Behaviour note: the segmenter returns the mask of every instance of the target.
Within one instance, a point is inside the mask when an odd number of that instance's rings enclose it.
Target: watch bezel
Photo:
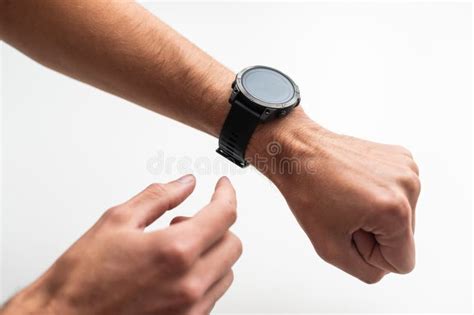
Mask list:
[[[254,65],[256,66],[251,66],[244,69],[239,72],[236,77],[235,81],[238,88],[241,93],[250,101],[265,108],[282,109],[289,108],[295,106],[297,106],[300,99],[300,94],[298,86],[295,83],[289,76],[278,70],[267,66],[259,65]],[[251,95],[245,88],[242,83],[242,78],[244,74],[250,70],[254,69],[257,68],[262,68],[277,72],[289,80],[294,90],[294,93],[291,99],[284,103],[271,103],[263,101]]]

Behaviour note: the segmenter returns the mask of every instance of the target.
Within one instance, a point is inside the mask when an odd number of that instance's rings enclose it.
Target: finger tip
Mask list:
[[[227,176],[223,176],[217,181],[216,185],[215,190],[222,189],[227,190],[231,190],[235,192],[234,186],[233,185],[229,178]]]
[[[230,180],[227,176],[223,176],[219,179],[221,180],[230,182]]]
[[[226,176],[223,176],[219,178],[216,183],[215,187],[216,189],[225,183],[223,182],[227,180],[228,180]]]
[[[177,179],[176,181],[182,184],[189,185],[195,184],[196,180],[195,176],[192,174],[187,174]]]

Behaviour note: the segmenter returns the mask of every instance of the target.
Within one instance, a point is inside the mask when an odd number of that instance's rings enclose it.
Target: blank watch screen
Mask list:
[[[282,104],[291,100],[295,93],[293,85],[287,77],[276,71],[262,67],[257,67],[249,70],[242,75],[242,84],[246,91],[252,96],[257,99],[267,103]]]

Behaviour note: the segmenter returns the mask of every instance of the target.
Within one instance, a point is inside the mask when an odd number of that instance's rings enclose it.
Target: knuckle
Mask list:
[[[171,269],[178,271],[182,271],[187,270],[191,267],[192,263],[189,246],[187,243],[180,241],[176,241],[164,248],[161,254],[161,257],[164,258],[165,263],[169,265]]]
[[[405,268],[401,270],[401,274],[407,274],[413,271],[415,267],[415,261],[412,261],[411,263],[406,266],[405,267]]]
[[[419,176],[419,168],[417,163],[412,159],[409,162],[409,166],[412,171],[418,176]]]
[[[395,149],[402,154],[407,156],[411,158],[413,157],[411,151],[406,148],[402,146],[398,145],[395,145]]]
[[[233,283],[234,279],[234,274],[233,270],[230,270],[229,274],[228,283],[229,286]]]
[[[332,264],[333,262],[333,258],[331,254],[327,249],[323,248],[316,250],[318,254],[321,258],[322,259],[326,262]]]
[[[368,284],[373,284],[377,283],[384,277],[385,273],[385,272],[381,270],[370,273],[361,279],[361,280]]]
[[[237,258],[241,256],[243,252],[243,244],[241,240],[234,234],[231,234],[232,240],[234,244],[234,248],[236,255],[235,255]]]
[[[392,219],[403,224],[410,221],[411,215],[411,209],[409,203],[407,199],[403,194],[399,193],[391,192],[392,193],[387,193],[379,200],[379,204],[380,208],[384,211],[385,215],[389,216]]]
[[[411,168],[407,168],[400,176],[400,180],[406,187],[406,188],[412,192],[418,192],[420,189],[420,180],[417,175]]]
[[[336,255],[331,245],[327,244],[323,245],[321,245],[315,248],[318,255],[326,262],[331,264],[335,264],[334,263],[336,259]]]
[[[162,198],[167,192],[165,185],[158,183],[152,183],[154,184],[150,184],[145,190],[147,194],[151,197],[158,198]]]
[[[204,288],[199,279],[195,279],[189,278],[190,279],[183,280],[178,287],[177,291],[177,295],[178,299],[181,303],[189,305],[198,302],[202,297],[204,293]]]
[[[106,210],[102,217],[103,220],[113,222],[122,222],[124,217],[122,209],[118,206],[114,206],[116,207],[109,208],[107,211]]]
[[[240,257],[242,255],[243,251],[243,245],[242,241],[238,238],[237,239],[237,244],[236,248],[237,246],[238,257]]]
[[[411,171],[407,175],[405,180],[410,191],[417,193],[419,192],[421,188],[421,184],[419,178],[415,172]]]
[[[230,200],[226,200],[226,201],[220,203],[221,210],[229,221],[234,222],[237,220],[237,214],[236,207],[235,203]]]
[[[185,314],[190,315],[196,315],[211,314],[211,311],[214,306],[215,305],[210,305],[212,306],[208,306],[203,312],[203,310],[199,308],[195,309],[193,309],[188,313]]]
[[[234,223],[237,219],[237,214],[236,207],[235,203],[230,200],[224,199],[219,199],[221,200],[217,200],[213,201],[212,206],[216,208],[220,214],[221,218],[225,220],[227,222]]]

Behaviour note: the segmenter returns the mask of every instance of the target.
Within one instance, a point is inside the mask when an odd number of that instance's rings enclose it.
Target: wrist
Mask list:
[[[313,172],[317,171],[319,152],[323,152],[322,144],[318,139],[329,132],[306,115],[301,107],[296,107],[288,116],[259,125],[255,131],[248,145],[246,153],[246,158],[250,160],[251,164],[278,186],[281,181],[289,175],[298,174],[302,172]]]
[[[13,315],[17,314],[32,315],[43,315],[70,314],[65,312],[58,306],[60,305],[47,285],[44,285],[44,278],[40,278],[34,283],[21,291],[10,300],[4,306],[0,311],[0,315]]]

